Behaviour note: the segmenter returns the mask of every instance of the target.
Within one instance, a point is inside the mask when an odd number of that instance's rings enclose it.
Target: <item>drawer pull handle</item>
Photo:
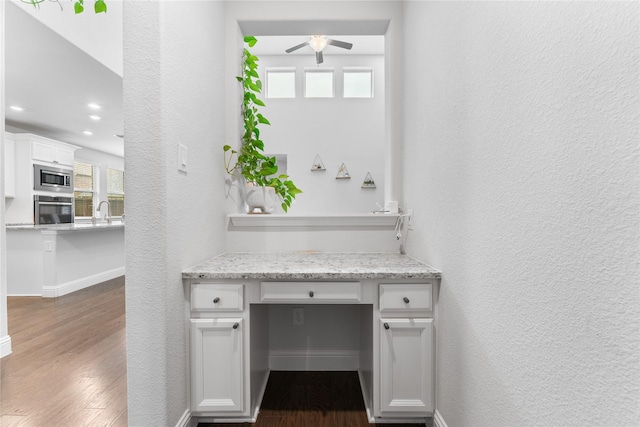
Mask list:
[[[218,303],[220,302],[220,298],[218,297],[217,297],[213,299],[213,303],[217,304]]]
[[[314,292],[312,291],[309,292],[309,297],[313,298],[314,296]]]
[[[408,304],[410,301],[408,297],[404,297],[403,300],[404,302]]]
[[[389,330],[390,328],[389,324],[388,324],[386,321],[383,325],[386,330]]]
[[[239,327],[239,323],[236,322],[235,324],[234,322],[233,329],[237,329]]]

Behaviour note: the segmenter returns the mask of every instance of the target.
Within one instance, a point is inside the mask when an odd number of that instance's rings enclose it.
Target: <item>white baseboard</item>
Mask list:
[[[186,409],[185,411],[177,422],[175,427],[195,427],[197,426],[197,422],[196,420],[195,425],[192,421],[191,414],[189,409]]]
[[[121,267],[109,270],[58,285],[54,286],[43,286],[42,291],[42,297],[47,298],[55,298],[92,286],[99,283],[119,277],[125,274],[125,267]]]
[[[448,427],[442,416],[436,408],[433,418],[434,422],[434,427]]]
[[[272,370],[305,371],[356,371],[359,367],[359,351],[355,350],[271,350],[269,353],[269,367]]]
[[[11,338],[9,335],[7,335],[1,338],[0,339],[0,358],[2,358],[12,353],[12,349]]]

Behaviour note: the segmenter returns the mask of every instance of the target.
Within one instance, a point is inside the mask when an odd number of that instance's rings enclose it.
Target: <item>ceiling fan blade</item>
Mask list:
[[[350,43],[336,40],[328,39],[327,40],[327,44],[346,49],[350,49],[354,46],[352,45],[354,44]]]
[[[287,53],[290,53],[303,47],[309,44],[308,40],[307,42],[302,43],[298,45],[292,47],[284,51]]]
[[[318,65],[322,63],[323,63],[323,56],[322,51],[318,51],[320,52],[316,52],[316,61]]]

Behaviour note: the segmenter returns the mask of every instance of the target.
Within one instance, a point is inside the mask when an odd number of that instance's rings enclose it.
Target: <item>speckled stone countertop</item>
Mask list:
[[[225,253],[183,271],[182,277],[186,279],[245,279],[274,280],[371,279],[432,279],[441,277],[441,272],[409,256],[393,253],[337,253],[315,252],[292,252],[290,253]]]
[[[111,223],[101,222],[95,224],[91,223],[52,224],[35,225],[31,224],[7,224],[5,229],[8,231],[15,230],[26,231],[24,230],[69,232],[114,229],[123,229],[125,224],[120,221],[114,222]]]

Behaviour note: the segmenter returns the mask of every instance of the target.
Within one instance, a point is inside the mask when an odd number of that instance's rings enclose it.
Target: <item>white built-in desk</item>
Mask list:
[[[422,422],[434,412],[436,305],[441,275],[439,271],[409,256],[391,253],[226,253],[184,271],[185,294],[189,313],[191,404],[192,416],[200,421],[218,421],[255,422],[270,370],[345,370],[358,372],[368,417],[371,422],[381,421]]]

